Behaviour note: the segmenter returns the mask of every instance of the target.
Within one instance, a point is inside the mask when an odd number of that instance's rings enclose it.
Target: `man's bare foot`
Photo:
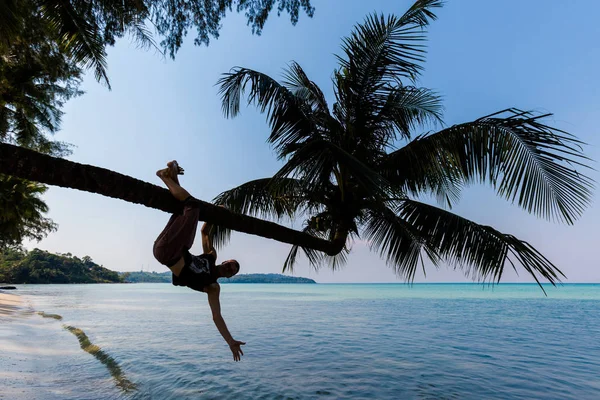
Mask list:
[[[183,175],[184,173],[184,169],[180,167],[176,160],[174,160],[167,163],[168,168],[175,174],[173,175]]]
[[[170,177],[170,172],[169,168],[165,168],[165,169],[158,170],[156,173],[157,176],[162,179]]]
[[[183,175],[184,171],[183,168],[179,167],[178,162],[174,160],[172,161],[167,163],[168,168],[170,177],[178,184],[179,184],[178,174],[179,175]]]

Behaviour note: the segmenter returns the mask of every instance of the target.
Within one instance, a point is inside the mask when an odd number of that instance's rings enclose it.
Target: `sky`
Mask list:
[[[219,193],[253,179],[270,176],[282,166],[266,142],[269,131],[265,118],[255,107],[243,108],[239,118],[224,119],[216,81],[234,66],[249,67],[279,79],[285,66],[296,60],[333,104],[332,77],[342,38],[370,12],[401,15],[413,2],[404,0],[312,0],[316,10],[312,20],[302,13],[297,26],[292,26],[287,15],[271,15],[261,36],[253,36],[243,15],[229,14],[224,21],[218,40],[212,40],[209,47],[196,47],[190,35],[174,61],[153,52],[142,50],[125,38],[107,50],[111,91],[87,75],[83,85],[86,94],[67,103],[62,129],[54,138],[75,145],[70,160],[113,170],[155,184],[161,184],[154,172],[174,158],[187,170],[180,183],[197,198],[210,201]],[[437,12],[439,19],[430,26],[427,61],[419,85],[436,90],[444,98],[446,126],[464,122],[510,107],[555,113],[548,123],[572,133],[586,143],[585,155],[600,161],[597,118],[600,114],[600,81],[597,77],[600,60],[600,28],[595,17],[600,14],[600,2],[547,0],[508,1],[450,0]],[[48,215],[60,228],[40,242],[26,242],[26,247],[90,257],[97,263],[117,271],[168,271],[152,257],[152,244],[170,217],[162,211],[76,190],[52,187],[44,197],[50,208]],[[600,214],[596,193],[592,204],[572,227],[542,220],[496,196],[490,186],[472,186],[464,191],[460,202],[452,211],[471,220],[494,227],[531,243],[566,273],[566,282],[600,282],[599,232]],[[302,256],[293,273],[322,283],[375,282],[403,282],[365,241],[355,242],[344,269],[314,271]],[[235,232],[229,245],[219,251],[219,259],[237,258],[242,265],[241,273],[279,273],[291,246],[255,236]],[[450,282],[471,281],[459,269],[427,267],[425,276],[419,272],[414,282]],[[529,282],[533,281],[522,268],[516,273],[507,268],[502,282]],[[201,253],[199,234],[191,253]],[[588,174],[598,182],[600,173],[588,170]],[[293,228],[302,228],[302,220],[292,223]]]

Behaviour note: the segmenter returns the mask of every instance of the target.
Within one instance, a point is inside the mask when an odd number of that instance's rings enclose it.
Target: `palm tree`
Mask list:
[[[349,239],[359,237],[367,240],[401,276],[411,281],[426,257],[435,264],[451,263],[484,280],[499,281],[508,262],[514,269],[519,264],[539,282],[540,276],[555,284],[562,274],[550,261],[528,243],[491,227],[478,224],[442,208],[418,200],[424,195],[435,195],[441,204],[449,208],[457,202],[461,189],[474,182],[490,183],[498,194],[537,216],[570,224],[581,214],[591,197],[592,180],[573,169],[573,165],[584,166],[586,159],[575,136],[542,123],[545,116],[512,108],[434,132],[414,134],[429,125],[442,125],[442,106],[439,96],[428,89],[416,86],[424,58],[425,27],[436,18],[433,9],[442,5],[440,0],[419,0],[401,17],[370,14],[343,42],[339,65],[333,74],[334,105],[330,108],[321,90],[295,62],[290,65],[282,82],[254,70],[237,67],[219,80],[224,115],[232,118],[240,113],[240,102],[248,86],[248,102],[266,113],[271,132],[268,140],[285,164],[274,176],[249,182],[219,195],[214,201],[236,212],[268,218],[307,216],[304,232],[333,241],[339,254],[333,257],[307,248],[303,249],[311,264],[317,268],[328,260],[334,269],[346,260]],[[299,246],[294,245],[284,264],[284,271],[293,269]],[[229,239],[229,230],[222,228],[214,233],[220,245]]]
[[[181,204],[164,188],[109,170],[89,165],[85,165],[48,155],[18,146],[0,142],[0,174],[9,174],[14,177],[51,185],[80,190],[123,200],[131,203],[138,204],[170,213],[181,212]],[[274,223],[231,212],[223,208],[198,200],[200,211],[198,219],[242,232],[315,249],[331,254],[336,254],[330,242]],[[10,203],[3,204],[0,197],[0,214],[7,216],[13,213]],[[0,186],[3,179],[11,179],[0,175]]]

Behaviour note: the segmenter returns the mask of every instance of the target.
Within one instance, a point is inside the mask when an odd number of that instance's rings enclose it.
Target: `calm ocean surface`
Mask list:
[[[221,292],[222,313],[235,339],[247,342],[241,362],[234,363],[228,348],[213,323],[205,295],[168,284],[109,285],[19,285],[17,291],[29,312],[0,318],[0,399],[315,399],[600,399],[600,285],[567,284],[557,288],[547,287],[548,297],[535,285],[502,284],[493,288],[474,284],[325,284],[309,285],[223,284]],[[82,350],[76,336],[63,326],[78,327],[108,356],[120,375],[136,386],[135,390],[123,390],[103,362]],[[62,320],[45,318],[31,311],[62,315]]]

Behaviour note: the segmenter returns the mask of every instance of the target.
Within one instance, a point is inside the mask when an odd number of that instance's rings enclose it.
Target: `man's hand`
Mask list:
[[[232,350],[234,361],[240,361],[241,357],[242,354],[243,356],[243,351],[242,351],[240,346],[247,344],[244,342],[233,340],[229,345],[231,352]]]

